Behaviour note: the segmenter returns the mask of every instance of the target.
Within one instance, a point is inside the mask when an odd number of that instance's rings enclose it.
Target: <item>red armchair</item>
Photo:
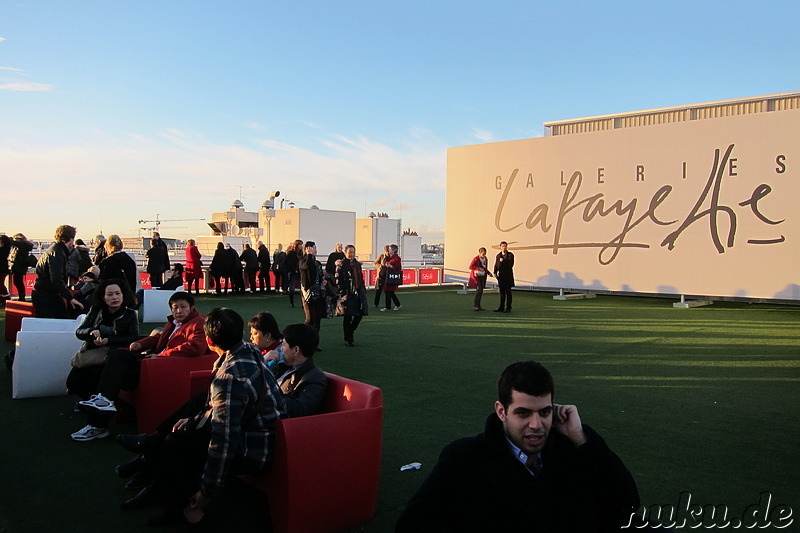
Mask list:
[[[194,371],[211,369],[218,356],[212,353],[195,357],[184,357],[178,356],[149,358],[142,361],[139,386],[131,391],[120,391],[120,399],[135,407],[138,431],[142,433],[153,432],[159,423],[184,403],[190,396],[189,374]]]
[[[244,476],[243,479],[267,495],[275,533],[324,533],[341,531],[368,520],[374,515],[376,505],[380,468],[383,402],[381,390],[374,386],[327,373],[328,387],[319,415],[280,420],[277,428],[275,458],[272,467],[262,474]],[[193,372],[191,377],[193,394],[207,389],[211,376],[211,372]]]

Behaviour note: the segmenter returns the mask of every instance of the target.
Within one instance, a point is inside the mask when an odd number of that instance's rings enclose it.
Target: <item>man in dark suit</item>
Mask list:
[[[474,437],[457,440],[444,448],[437,463],[417,493],[412,498],[397,522],[396,532],[460,532],[512,531],[539,532],[594,532],[619,531],[640,505],[638,491],[630,472],[594,430],[582,424],[576,406],[553,404],[554,385],[550,372],[534,360],[510,364],[500,376],[495,411],[487,418],[484,432]]]
[[[493,270],[498,283],[500,294],[500,305],[494,312],[503,312],[510,313],[512,306],[512,288],[515,284],[513,271],[514,261],[514,254],[507,249],[508,246],[506,241],[500,242],[500,252],[497,254]]]

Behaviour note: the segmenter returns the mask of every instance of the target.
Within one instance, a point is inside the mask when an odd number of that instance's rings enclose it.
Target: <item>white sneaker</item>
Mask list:
[[[383,307],[385,308],[381,308],[380,311],[383,312],[390,311],[390,308]]]
[[[399,311],[402,307],[402,305],[398,305],[393,308],[393,311]]]
[[[81,405],[103,411],[116,412],[116,408],[114,402],[105,398],[102,394],[93,395],[89,400],[77,402]]]
[[[88,441],[101,438],[105,438],[109,436],[109,432],[107,428],[101,428],[88,425],[75,433],[71,434],[71,438],[76,441]]]

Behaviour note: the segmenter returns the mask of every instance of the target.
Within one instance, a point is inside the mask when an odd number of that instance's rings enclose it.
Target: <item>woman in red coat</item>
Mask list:
[[[184,275],[187,287],[187,292],[191,293],[192,286],[194,282],[196,289],[196,294],[199,294],[200,280],[203,276],[202,267],[201,255],[197,247],[194,239],[188,239],[185,254],[186,261]]]
[[[394,303],[393,311],[399,311],[402,307],[399,300],[396,295],[398,284],[389,284],[389,272],[398,271],[402,273],[401,258],[397,253],[398,249],[397,245],[393,244],[389,246],[388,255],[384,262],[384,268],[386,269],[387,275],[382,288],[385,294],[385,307],[380,311],[387,311],[392,310],[391,303]]]
[[[478,255],[473,258],[469,267],[471,272],[470,277],[469,286],[476,288],[476,292],[475,296],[473,310],[480,311],[484,310],[481,306],[481,298],[487,282],[487,276],[492,276],[487,267],[488,261],[486,255],[487,251],[485,247],[480,247]]]

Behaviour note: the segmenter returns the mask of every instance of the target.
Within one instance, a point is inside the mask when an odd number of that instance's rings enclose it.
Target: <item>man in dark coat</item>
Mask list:
[[[336,261],[344,259],[345,255],[342,243],[336,243],[334,251],[329,254],[326,264],[325,269],[328,274],[332,277],[335,276],[336,266]]]
[[[273,253],[272,266],[272,270],[275,277],[275,288],[276,292],[283,292],[283,288],[285,283],[284,276],[283,263],[287,254],[283,250],[283,245],[279,243]]]
[[[515,285],[513,270],[514,262],[514,254],[507,249],[507,242],[503,240],[500,244],[500,252],[497,254],[493,270],[499,287],[500,297],[500,305],[494,312],[503,312],[510,313],[512,306],[512,289]]]
[[[76,230],[73,226],[63,225],[57,228],[55,234],[55,242],[38,261],[36,268],[37,277],[35,281],[31,299],[38,318],[70,318],[65,302],[77,309],[83,309],[83,305],[73,297],[67,285],[67,273],[66,266],[69,255],[74,246]]]
[[[576,406],[553,404],[554,387],[551,374],[535,360],[510,364],[500,377],[495,411],[487,419],[484,432],[474,437],[457,440],[444,448],[437,463],[417,493],[412,498],[397,522],[396,532],[460,532],[517,531],[529,533],[545,532],[596,532],[619,531],[640,505],[638,491],[630,472],[594,430],[582,424]]]
[[[244,263],[244,269],[248,286],[251,293],[255,295],[256,289],[256,274],[259,267],[258,256],[255,250],[247,243],[245,242],[243,251],[240,257],[240,261]]]
[[[163,275],[165,271],[169,270],[169,260],[168,251],[165,244],[160,238],[155,237],[159,234],[154,232],[154,236],[151,240],[151,247],[147,250],[145,254],[147,262],[146,271],[149,275],[151,286],[154,289],[160,288],[163,283]]]
[[[243,269],[240,257],[238,253],[229,243],[225,243],[225,249],[228,259],[228,266],[230,273],[234,293],[244,293],[244,286]]]
[[[271,264],[269,251],[262,241],[258,241],[257,245],[258,249],[258,263],[259,267],[258,282],[260,292],[265,293],[271,292],[270,270]]]

